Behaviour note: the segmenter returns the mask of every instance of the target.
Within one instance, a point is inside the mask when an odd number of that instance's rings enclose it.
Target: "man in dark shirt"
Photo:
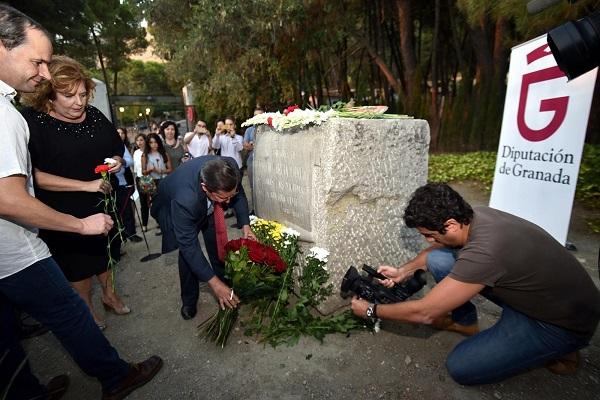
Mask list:
[[[412,276],[416,269],[428,269],[438,284],[422,299],[387,305],[373,305],[359,299],[353,299],[352,307],[355,314],[362,317],[368,316],[418,323],[431,324],[436,328],[458,332],[471,337],[460,343],[449,355],[446,365],[451,376],[459,383],[468,385],[496,382],[534,367],[546,364],[552,372],[563,373],[575,372],[578,361],[578,350],[588,345],[600,318],[600,293],[585,270],[564,247],[538,226],[515,216],[487,207],[472,208],[460,195],[445,184],[428,184],[416,190],[405,211],[404,218],[406,225],[417,229],[432,245],[398,269],[390,266],[381,266],[378,271],[389,278],[381,283],[389,287]],[[479,332],[476,309],[469,299],[480,293],[503,308],[499,321],[489,329]]]

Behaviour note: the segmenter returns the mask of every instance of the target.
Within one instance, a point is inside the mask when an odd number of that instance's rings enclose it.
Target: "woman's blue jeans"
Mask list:
[[[0,368],[7,374],[1,378],[10,378],[26,356],[10,323],[11,306],[16,306],[50,329],[79,366],[85,373],[98,379],[105,390],[112,390],[129,374],[130,366],[118,356],[117,351],[113,348],[95,323],[89,309],[77,293],[73,290],[55,261],[51,257],[40,261],[14,274],[0,280],[0,346],[0,359],[4,353],[10,356]],[[32,391],[42,395],[44,389],[32,374],[27,363],[21,369],[17,382],[12,384],[9,398],[29,398]]]
[[[587,346],[590,338],[584,337],[560,327],[532,318],[490,298],[503,309],[500,319],[495,325],[459,343],[448,356],[446,364],[449,373],[456,382],[465,385],[473,385],[497,382],[532,368],[544,365],[545,363]],[[449,249],[439,249],[428,253],[427,266],[437,283],[447,275],[455,263],[455,253]],[[456,322],[467,324],[474,323],[477,319],[475,306],[469,302],[455,309],[452,314]]]

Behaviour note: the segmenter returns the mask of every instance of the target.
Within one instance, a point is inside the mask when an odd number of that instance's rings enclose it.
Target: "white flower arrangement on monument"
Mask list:
[[[255,125],[267,125],[273,128],[275,131],[280,133],[287,129],[296,128],[303,128],[310,125],[320,125],[332,118],[388,119],[412,118],[406,115],[390,114],[385,114],[387,107],[383,106],[370,106],[354,107],[348,104],[342,104],[336,108],[332,108],[326,111],[322,111],[314,109],[302,109],[297,105],[287,107],[282,113],[278,111],[274,112],[259,114],[245,121],[241,126],[244,127]]]

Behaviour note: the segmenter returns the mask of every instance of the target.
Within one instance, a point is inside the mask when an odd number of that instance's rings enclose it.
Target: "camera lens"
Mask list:
[[[600,12],[596,12],[591,15],[577,21],[570,21],[550,31],[547,38],[548,44],[556,60],[558,67],[565,73],[569,80],[573,79],[592,69],[600,64]]]

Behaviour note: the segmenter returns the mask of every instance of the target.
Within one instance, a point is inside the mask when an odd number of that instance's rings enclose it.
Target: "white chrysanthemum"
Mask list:
[[[375,333],[379,333],[381,329],[381,319],[377,318],[373,327],[374,334]]]
[[[281,132],[285,129],[297,127],[304,127],[311,124],[320,125],[336,113],[334,110],[329,110],[325,112],[321,112],[313,109],[308,109],[304,110],[298,108],[285,115],[279,112],[273,113],[264,113],[253,117],[242,123],[242,127],[253,125],[268,124],[270,117],[271,121],[271,125],[277,132]]]
[[[322,248],[316,247],[312,247],[309,251],[308,257],[311,257],[316,259],[324,263],[327,263],[327,259],[329,255],[328,251]]]
[[[254,215],[250,215],[249,218],[250,219],[250,223],[251,225],[255,224],[258,219],[259,218]]]
[[[254,125],[267,124],[267,120],[268,118],[273,116],[274,113],[261,113],[263,114],[258,114],[255,116],[245,121],[241,126],[244,127]]]
[[[296,238],[300,237],[300,233],[292,228],[287,227],[282,230],[282,234]]]

